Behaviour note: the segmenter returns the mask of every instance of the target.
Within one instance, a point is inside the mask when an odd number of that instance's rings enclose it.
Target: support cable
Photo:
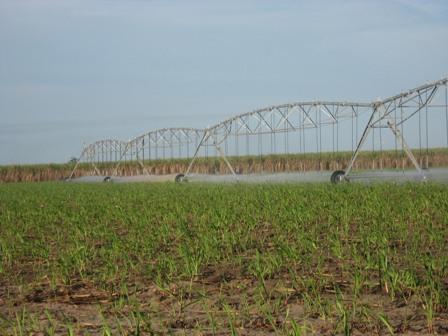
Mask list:
[[[170,131],[170,159],[172,160],[174,156],[174,154],[173,137],[172,131]]]
[[[398,157],[398,142],[397,137],[394,137],[395,159],[396,161]],[[397,121],[397,104],[395,100],[394,102],[394,122],[396,125]]]
[[[277,139],[277,134],[275,130],[274,131],[273,136],[274,142],[273,147],[274,145],[274,154],[277,154],[277,145],[276,147]]]
[[[259,166],[261,167],[260,171],[263,172],[263,168],[262,151],[262,135],[260,132],[258,135],[258,146],[259,162]]]
[[[448,84],[445,84],[445,110],[446,128],[446,135],[447,149],[448,147]]]
[[[332,151],[334,155],[335,152],[335,124],[333,121],[332,126]]]
[[[401,119],[400,121],[401,125],[401,134],[404,138],[404,123],[402,122],[404,118],[403,117],[403,107],[400,103],[400,107]],[[403,144],[402,146],[402,151],[404,151]]]
[[[339,153],[339,120],[340,119],[336,118],[336,146],[336,152]]]
[[[358,125],[359,111],[359,107],[356,107],[356,115],[355,119],[356,125],[356,142],[357,144],[359,140],[358,127],[359,129]]]
[[[215,144],[215,149],[213,158],[215,159],[218,158],[218,148]]]
[[[351,118],[351,151],[353,154],[354,148],[354,118]]]
[[[404,122],[402,122],[403,120],[403,105],[401,104],[400,103],[401,120],[400,119],[401,125],[401,136],[404,137]],[[401,148],[402,166],[402,170],[404,174],[405,164],[404,162],[403,164],[403,155],[405,152],[405,150],[403,142],[401,142]]]
[[[121,159],[122,155],[122,145],[120,141],[119,146],[119,150],[120,156],[119,156]]]
[[[315,130],[315,134],[316,146],[316,153],[319,153],[319,146],[318,133],[318,129],[316,126]],[[317,115],[315,116],[317,117]],[[317,118],[315,119],[317,120]],[[320,165],[320,162],[319,163]]]
[[[286,171],[289,172],[288,156],[287,156],[289,153],[289,129],[288,125],[286,125],[285,142],[285,154],[286,156],[285,161]]]
[[[421,103],[419,100],[418,111],[419,109],[418,116],[418,127],[419,145],[419,153],[420,163],[421,165],[422,155],[422,142],[421,125],[421,111],[422,105],[421,107]]]
[[[158,140],[158,136],[156,132],[155,134],[155,157],[156,161],[158,159],[159,151]]]
[[[380,169],[383,170],[383,149],[382,132],[382,127],[380,127],[379,130],[379,137],[380,145],[379,143],[380,149]]]
[[[189,159],[190,157],[190,146],[191,144],[190,139],[190,135],[188,135],[186,145],[186,158]]]
[[[428,97],[428,92],[426,92],[426,100],[425,115],[426,123],[425,121],[426,127],[426,157],[425,168],[428,169],[429,149],[429,141],[428,122],[428,104],[429,106]]]
[[[306,137],[305,130],[307,129],[303,128],[303,152],[305,155],[306,151]]]
[[[236,132],[235,137],[235,153],[238,158],[239,155],[239,148],[238,139],[238,135]]]
[[[123,155],[124,163],[126,166],[127,158],[127,149],[129,145],[127,144],[124,149],[125,153],[124,151],[124,154],[121,155]]]
[[[195,149],[195,152],[198,147],[198,139],[199,138],[195,137],[195,142],[194,140],[195,146],[194,151]]]
[[[274,123],[273,117],[273,113],[271,111],[271,131],[270,135],[271,145],[271,154],[275,154],[274,151],[275,153],[274,146],[274,141],[273,139],[274,135],[274,131],[272,127],[273,127]]]
[[[321,117],[322,115],[319,111],[319,124],[318,128],[319,142],[318,147],[319,145],[319,170],[321,170],[322,164],[322,150],[321,133]],[[318,113],[317,110],[316,113]]]
[[[322,148],[322,127],[321,129],[322,122],[321,124],[322,118],[322,113],[319,113],[319,128],[318,126],[319,130],[319,153],[321,158]]]

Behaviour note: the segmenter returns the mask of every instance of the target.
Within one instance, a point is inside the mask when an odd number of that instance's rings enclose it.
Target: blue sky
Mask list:
[[[20,163],[63,162],[80,153],[83,144],[104,138],[126,139],[153,129],[174,126],[205,127],[229,116],[272,104],[315,99],[367,101],[396,94],[401,91],[446,76],[448,72],[448,0],[305,1],[236,1],[66,0],[0,0],[0,164]]]

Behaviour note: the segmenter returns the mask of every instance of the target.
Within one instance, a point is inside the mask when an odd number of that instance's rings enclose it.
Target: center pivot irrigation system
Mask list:
[[[119,176],[119,167],[129,162],[138,163],[143,174],[152,175],[147,166],[160,160],[177,159],[190,160],[184,171],[177,171],[175,180],[179,182],[187,180],[194,174],[195,163],[200,158],[213,158],[222,160],[228,172],[238,180],[241,170],[231,162],[242,156],[260,158],[262,162],[263,156],[277,154],[303,154],[297,157],[332,155],[342,152],[350,152],[351,158],[344,166],[334,171],[330,178],[333,183],[368,176],[365,171],[360,173],[357,166],[360,152],[372,152],[379,158],[386,152],[395,154],[410,162],[415,169],[413,174],[419,179],[425,180],[427,175],[429,148],[448,149],[448,78],[444,78],[388,98],[368,103],[319,101],[301,102],[272,106],[235,116],[204,129],[186,128],[168,128],[152,131],[136,137],[128,141],[110,139],[97,141],[85,147],[68,179],[74,178],[80,165],[87,164],[93,167],[93,174],[104,177],[105,181],[111,180],[111,176]],[[376,168],[383,171],[382,160]],[[317,170],[329,169],[320,165]]]

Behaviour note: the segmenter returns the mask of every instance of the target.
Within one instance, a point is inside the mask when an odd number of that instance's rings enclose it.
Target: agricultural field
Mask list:
[[[432,184],[339,184],[265,184],[259,185],[237,184],[73,184],[48,182],[0,184],[0,335],[7,335],[263,335],[350,334],[354,335],[417,334],[448,334],[448,186]]]

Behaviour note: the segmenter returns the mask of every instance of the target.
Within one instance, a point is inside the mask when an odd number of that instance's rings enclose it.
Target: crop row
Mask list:
[[[436,331],[443,332],[447,328],[448,306],[448,189],[444,186],[427,184],[381,185],[243,185],[160,184],[106,185],[70,185],[59,183],[1,185],[0,197],[0,284],[5,288],[0,294],[1,330],[53,330],[54,334],[88,328],[80,316],[68,323],[69,309],[62,318],[52,308],[56,302],[63,311],[63,304],[91,304],[101,318],[100,329],[91,329],[90,333],[153,331],[172,332],[189,329],[207,333],[232,332],[237,334],[252,330],[297,334],[305,330],[316,332],[365,332]]]

